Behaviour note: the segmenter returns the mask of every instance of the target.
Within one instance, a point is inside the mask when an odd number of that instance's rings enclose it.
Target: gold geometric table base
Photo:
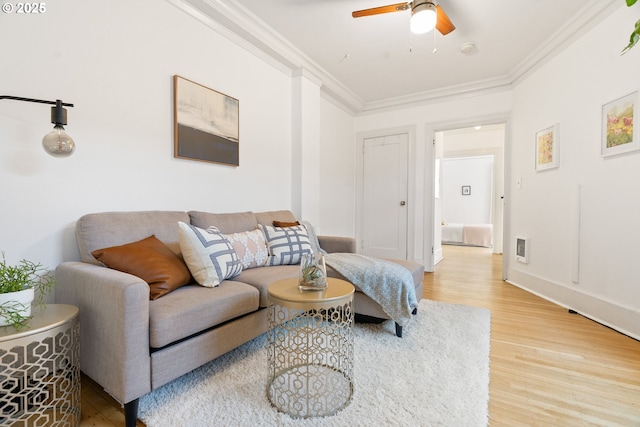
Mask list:
[[[296,287],[292,294],[284,295],[278,293],[278,284],[285,288],[285,283],[277,282],[268,289],[272,304],[269,310],[268,352],[269,374],[267,397],[275,408],[293,417],[304,418],[333,415],[348,406],[353,396],[353,336],[352,329],[354,314],[352,308],[353,288],[348,282],[333,284],[339,288],[332,291],[305,292],[297,296],[297,279],[291,283]],[[344,283],[352,288],[342,287]]]
[[[329,367],[316,365],[299,365],[278,374],[271,382],[268,389],[268,396],[273,405],[279,410],[292,416],[305,418],[312,417],[333,415],[348,406],[352,399],[353,391],[353,386],[349,379],[341,372]]]
[[[43,315],[38,312],[31,321],[31,328],[11,334],[6,332],[10,327],[2,331],[0,338],[0,425],[16,427],[47,426],[78,426],[80,419],[80,396],[79,320],[77,307],[60,305],[50,305],[42,311]]]

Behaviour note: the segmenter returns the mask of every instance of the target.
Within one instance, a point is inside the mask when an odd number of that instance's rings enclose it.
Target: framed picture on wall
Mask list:
[[[638,104],[638,91],[635,92],[605,104],[602,108],[602,132],[601,155],[605,157],[634,151],[640,149],[640,139],[638,130],[634,129],[634,124],[638,122],[640,116]]]
[[[535,133],[535,170],[538,171],[546,170],[559,167],[559,149],[558,126],[557,124]]]
[[[462,195],[470,195],[471,193],[471,186],[462,186]]]
[[[179,76],[175,75],[173,79],[174,87],[174,157],[231,165],[239,167],[239,100]]]

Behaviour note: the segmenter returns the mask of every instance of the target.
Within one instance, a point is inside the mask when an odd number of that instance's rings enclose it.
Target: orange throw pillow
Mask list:
[[[149,284],[150,290],[150,299],[155,300],[184,285],[188,284],[193,280],[185,263],[161,241],[153,235],[142,240],[114,247],[99,249],[92,252],[94,257],[108,267],[137,276]]]
[[[274,220],[273,222],[273,226],[276,227],[286,228],[287,227],[292,227],[300,225],[301,224],[297,221],[293,222],[287,222]]]

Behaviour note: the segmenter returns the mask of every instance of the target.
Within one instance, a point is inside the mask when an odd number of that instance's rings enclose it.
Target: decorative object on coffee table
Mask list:
[[[34,312],[28,327],[18,330],[11,326],[0,328],[0,384],[0,425],[67,426],[78,426],[81,412],[80,381],[79,309],[73,305],[51,304],[40,307],[34,307]]]
[[[300,274],[298,288],[303,291],[317,291],[327,289],[327,277],[325,261],[323,255],[319,253],[309,252],[302,255],[300,266]]]
[[[312,292],[298,290],[298,279],[286,279],[275,282],[268,287],[268,294],[271,305],[269,309],[268,354],[269,369],[266,395],[273,406],[292,417],[304,418],[333,415],[348,406],[352,399],[354,389],[353,378],[353,361],[354,349],[352,328],[354,315],[352,308],[355,287],[344,280],[329,278],[326,290]]]

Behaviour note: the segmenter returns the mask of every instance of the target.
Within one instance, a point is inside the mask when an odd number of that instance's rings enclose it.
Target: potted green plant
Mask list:
[[[625,47],[621,53],[624,54],[637,44],[640,40],[640,19],[635,24],[632,32],[630,36],[629,44]],[[636,4],[637,0],[626,0],[627,7],[630,7]]]
[[[24,259],[15,265],[9,265],[6,260],[4,252],[2,252],[2,258],[0,262],[0,326],[12,326],[19,329],[27,325],[31,317],[31,304],[35,298],[38,305],[42,306],[46,295],[55,287],[55,278],[52,272],[48,271],[39,263],[35,263]]]

